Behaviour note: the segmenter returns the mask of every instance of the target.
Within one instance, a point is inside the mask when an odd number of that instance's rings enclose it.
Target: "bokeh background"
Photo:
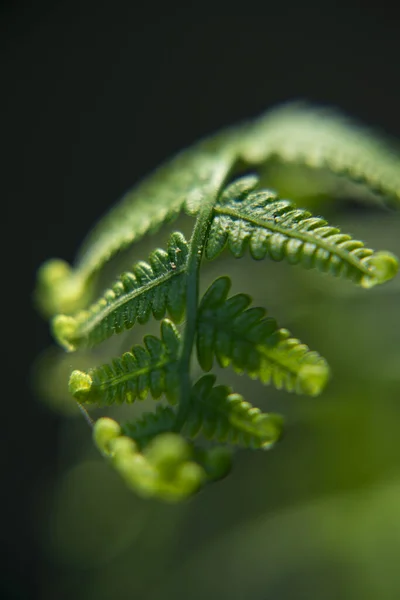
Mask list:
[[[55,350],[50,350],[52,364],[40,379],[33,377],[33,366],[52,343],[48,328],[31,306],[36,268],[48,257],[59,256],[70,261],[93,222],[133,184],[172,154],[210,132],[255,115],[283,101],[299,98],[336,107],[400,140],[399,18],[396,9],[382,3],[355,5],[270,3],[260,14],[247,5],[226,14],[197,10],[188,3],[177,13],[126,1],[63,0],[3,1],[0,12],[2,139],[5,150],[1,174],[3,265],[11,293],[4,293],[1,485],[1,598],[20,599],[223,599],[240,600],[335,599],[392,600],[400,597],[400,296],[400,279],[368,292],[336,280],[282,264],[256,263],[222,258],[204,272],[204,285],[218,274],[231,273],[235,291],[247,291],[294,333],[329,359],[334,377],[321,398],[293,397],[224,372],[223,378],[262,409],[280,411],[286,418],[286,437],[270,453],[239,452],[232,475],[180,506],[164,505],[134,497],[105,465],[92,447],[89,430],[62,390],[74,358],[60,361]],[[354,197],[332,200],[310,194],[304,202],[374,248],[384,248],[400,255],[400,216]],[[126,261],[142,258],[156,245],[165,246],[166,230],[132,250]],[[295,196],[300,175],[291,182],[275,172],[276,183],[291,186]],[[133,336],[112,342],[123,347],[137,341]],[[189,228],[188,220],[180,220],[175,227]]]

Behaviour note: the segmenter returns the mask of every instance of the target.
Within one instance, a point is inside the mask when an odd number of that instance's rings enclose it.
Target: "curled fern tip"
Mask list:
[[[75,336],[76,332],[76,322],[74,318],[66,315],[58,315],[53,318],[51,325],[54,337],[58,342],[67,352],[71,352],[76,350],[77,346],[74,341]]]
[[[58,313],[71,313],[81,308],[88,298],[89,290],[86,283],[71,267],[67,262],[61,259],[51,259],[43,264],[38,271],[35,297],[37,305],[40,310],[45,316],[50,317]]]
[[[377,252],[366,260],[370,269],[371,275],[366,275],[362,278],[361,283],[362,287],[366,288],[370,288],[376,285],[384,283],[394,278],[398,271],[398,258],[389,252],[382,251]]]
[[[72,395],[78,400],[84,401],[87,395],[90,391],[92,386],[93,381],[89,374],[83,372],[78,370],[74,370],[71,374],[69,381],[69,390]]]

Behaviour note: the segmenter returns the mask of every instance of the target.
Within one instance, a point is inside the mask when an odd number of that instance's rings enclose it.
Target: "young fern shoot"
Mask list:
[[[69,380],[69,391],[82,407],[140,402],[150,396],[157,401],[165,398],[169,405],[158,404],[155,410],[123,424],[107,417],[98,418],[93,427],[94,443],[137,494],[169,501],[186,499],[207,483],[224,477],[230,470],[233,447],[269,450],[281,437],[283,417],[263,412],[223,384],[217,383],[212,370],[215,364],[292,393],[319,396],[329,379],[328,361],[279,326],[263,307],[252,307],[250,295],[241,293],[228,297],[231,283],[227,275],[215,279],[201,299],[199,295],[200,270],[205,262],[216,259],[225,248],[237,259],[247,252],[257,261],[268,258],[343,278],[366,289],[387,282],[395,276],[399,263],[389,251],[374,251],[318,216],[261,186],[258,172],[272,160],[297,164],[329,172],[339,180],[359,184],[400,206],[400,161],[384,141],[330,111],[291,104],[205,140],[180,154],[135,188],[98,223],[83,245],[74,268],[59,260],[48,261],[39,271],[36,297],[39,308],[51,318],[54,337],[67,352],[92,347],[121,332],[154,319],[160,321],[160,337],[147,334],[142,342],[108,363],[86,371],[73,370]],[[94,302],[91,296],[95,275],[113,255],[174,218],[183,210],[195,219],[190,241],[177,231],[171,234],[166,250],[154,249],[147,262],[139,261],[123,274]],[[197,381],[192,380],[191,361],[194,351],[203,374]],[[243,165],[254,174],[238,176]]]

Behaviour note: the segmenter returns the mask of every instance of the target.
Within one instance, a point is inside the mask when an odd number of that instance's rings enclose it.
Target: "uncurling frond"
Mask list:
[[[207,478],[206,473],[203,468],[192,459],[193,451],[188,442],[178,434],[170,432],[157,435],[146,447],[143,452],[138,451],[136,443],[129,437],[124,435],[120,425],[115,421],[109,418],[101,418],[96,421],[93,432],[94,442],[100,451],[111,463],[124,480],[126,484],[141,496],[146,498],[153,497],[169,502],[174,502],[183,500],[199,490]]]
[[[214,259],[227,246],[236,258],[242,257],[248,247],[253,258],[262,259],[267,255],[275,261],[286,259],[290,264],[299,264],[306,268],[312,268],[351,280],[367,288],[383,283],[394,277],[398,268],[397,260],[390,252],[376,252],[364,246],[363,242],[352,239],[350,235],[341,233],[339,228],[331,226],[322,218],[313,216],[309,211],[297,208],[288,200],[279,199],[274,192],[264,189],[257,189],[258,178],[254,176],[247,176],[236,181],[226,188],[215,208],[215,215],[211,226],[206,249],[207,259]]]
[[[144,347],[136,344],[130,351],[123,354],[121,358],[114,358],[111,364],[107,364],[91,369],[87,373],[76,370],[72,372],[69,383],[70,392],[80,403],[95,403],[99,405],[105,405],[131,403],[137,399],[142,401],[150,394],[155,399],[159,399],[163,393],[172,405],[177,401],[177,386],[179,379],[177,364],[180,345],[179,334],[171,321],[164,319],[161,324],[161,339],[148,334],[144,338]]]
[[[219,277],[209,288],[203,297],[199,307],[196,344],[199,363],[205,371],[211,371],[215,356],[221,367],[232,366],[237,373],[247,373],[250,377],[259,379],[264,384],[272,383],[279,389],[283,388],[288,391],[315,396],[321,392],[329,377],[329,368],[325,360],[316,352],[311,350],[297,339],[291,337],[287,329],[279,329],[275,319],[265,316],[266,312],[264,308],[256,307],[249,308],[252,299],[246,294],[240,294],[227,298],[231,283],[229,277]]]
[[[130,487],[142,496],[173,502],[187,499],[209,482],[223,478],[231,468],[233,446],[269,450],[280,438],[284,421],[280,415],[262,412],[225,385],[217,385],[211,370],[215,363],[286,391],[316,396],[322,392],[330,376],[327,361],[276,323],[263,308],[252,306],[251,296],[241,293],[228,297],[232,281],[225,275],[216,279],[200,299],[202,258],[214,259],[226,248],[238,259],[248,250],[256,261],[266,257],[345,278],[367,289],[393,279],[398,269],[397,259],[389,252],[372,250],[323,219],[260,186],[260,176],[266,179],[277,165],[285,171],[296,195],[299,187],[289,173],[297,169],[310,176],[310,169],[318,169],[314,180],[341,193],[346,189],[359,192],[364,184],[375,200],[378,194],[400,207],[400,161],[382,139],[329,110],[291,104],[211,136],[179,154],[134,188],[95,225],[83,244],[73,267],[58,259],[48,261],[39,269],[35,297],[36,305],[51,319],[54,337],[67,352],[89,348],[152,318],[160,321],[160,337],[145,334],[142,345],[135,345],[121,356],[110,360],[106,343],[101,351],[103,365],[90,369],[94,362],[79,365],[70,375],[69,390],[84,412],[86,405],[108,406],[133,403],[149,396],[160,401],[154,411],[144,413],[122,425],[110,418],[88,419],[96,447]],[[189,242],[178,232],[170,234],[167,250],[154,249],[147,262],[137,262],[92,304],[97,272],[120,251],[176,218],[182,210],[196,218]],[[191,366],[195,346],[200,367],[206,374],[193,383]],[[182,323],[180,336],[176,323]]]
[[[204,201],[211,196],[216,197],[223,183],[235,164],[242,161],[254,170],[276,158],[283,163],[293,163],[317,169],[323,169],[352,181],[363,183],[369,190],[378,192],[400,207],[400,157],[382,137],[357,125],[334,110],[292,103],[269,111],[259,117],[224,130],[188,148],[163,165],[128,192],[96,225],[83,243],[74,267],[56,258],[44,264],[39,274],[36,293],[37,304],[48,317],[58,313],[71,314],[85,305],[90,294],[90,285],[96,272],[115,254],[141,239],[145,234],[157,231],[164,224],[171,221],[184,209],[195,216]]]
[[[130,272],[123,273],[115,284],[95,303],[87,310],[80,312],[74,316],[59,315],[53,319],[53,331],[56,339],[67,351],[73,351],[81,347],[92,346],[99,343],[114,334],[130,328],[137,322],[141,324],[146,323],[152,315],[157,319],[162,319],[167,312],[174,322],[178,322],[183,318],[186,289],[185,284],[185,274],[187,266],[188,246],[182,233],[173,233],[169,239],[167,252],[157,249],[150,254],[149,263],[142,261],[135,264]]]

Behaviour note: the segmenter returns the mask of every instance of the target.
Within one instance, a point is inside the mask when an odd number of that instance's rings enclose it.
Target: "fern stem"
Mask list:
[[[88,412],[85,407],[83,407],[81,403],[78,400],[77,403],[78,407],[89,426],[90,427],[93,429],[94,425],[94,421],[90,416]]]
[[[180,431],[186,420],[190,407],[191,384],[190,371],[190,362],[195,338],[199,291],[199,272],[205,243],[209,227],[211,222],[215,198],[211,197],[203,206],[197,217],[196,222],[190,242],[187,277],[186,320],[179,369],[181,376],[179,400],[179,405],[175,428],[176,431]]]
[[[185,423],[190,410],[191,394],[190,362],[195,339],[199,298],[199,273],[204,249],[212,219],[215,205],[218,199],[221,189],[236,167],[236,162],[229,171],[223,169],[217,175],[213,191],[204,199],[200,210],[198,214],[190,241],[187,271],[186,320],[181,353],[179,361],[179,371],[181,375],[178,411],[174,431],[180,431]]]

